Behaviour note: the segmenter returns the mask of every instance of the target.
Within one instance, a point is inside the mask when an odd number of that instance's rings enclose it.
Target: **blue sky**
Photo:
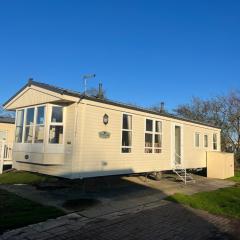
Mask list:
[[[81,91],[83,86],[81,76],[87,73],[96,73],[97,79],[89,81],[89,87],[94,86],[101,80],[109,98],[129,103],[148,106],[164,101],[167,108],[171,109],[182,103],[187,103],[193,95],[205,98],[218,94],[222,94],[234,89],[240,89],[240,1],[183,1],[138,0],[104,1],[43,0],[27,1],[0,0],[0,103],[2,103],[24,85],[30,76],[39,81]]]

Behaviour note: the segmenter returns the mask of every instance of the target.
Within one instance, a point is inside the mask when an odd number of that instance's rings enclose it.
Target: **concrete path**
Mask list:
[[[182,239],[186,240],[209,239],[239,239],[240,235],[239,228],[240,222],[226,218],[209,214],[203,211],[190,209],[177,204],[162,200],[154,203],[142,205],[134,208],[129,208],[109,214],[103,215],[97,217],[91,218],[75,213],[41,223],[32,225],[5,233],[0,238],[2,240],[27,240],[31,239],[38,240],[58,240],[65,239],[72,240],[76,239],[93,240],[118,240],[126,239],[130,240],[163,239]]]

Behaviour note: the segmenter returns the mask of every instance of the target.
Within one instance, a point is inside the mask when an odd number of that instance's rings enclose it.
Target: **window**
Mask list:
[[[51,121],[49,129],[49,143],[56,144],[62,144],[63,142],[63,107],[59,106],[53,106],[52,109],[51,117]]]
[[[26,112],[26,118],[25,127],[24,142],[27,143],[32,143],[33,137],[34,120],[34,116],[35,108],[28,108]]]
[[[132,147],[132,117],[131,115],[123,114],[122,121],[122,147],[121,152],[124,153],[131,153]]]
[[[54,106],[52,107],[52,111],[51,122],[54,123],[62,123],[63,121],[63,108],[58,106]]]
[[[213,135],[213,150],[217,150],[217,135],[215,132]]]
[[[199,133],[195,133],[195,147],[199,148],[200,146],[200,134]]]
[[[17,111],[16,125],[15,142],[17,143],[21,143],[23,138],[24,138],[24,143],[43,143],[44,139],[44,135],[45,115],[45,106],[36,106],[38,107],[33,107],[20,110]]]
[[[155,121],[150,119],[146,119],[145,136],[145,147],[144,152],[147,153],[161,153],[162,149],[162,122],[160,121]]]
[[[0,130],[0,142],[2,140],[6,140],[7,138],[7,131]]]
[[[207,148],[208,148],[208,135],[206,133],[204,136],[204,147]]]
[[[36,123],[35,127],[35,131],[34,142],[37,143],[43,143],[44,139],[44,132],[45,116],[45,107],[43,106],[39,106],[41,107],[37,107]]]
[[[21,143],[22,141],[23,136],[23,132],[24,116],[24,110],[19,110],[17,111],[16,124],[15,138],[15,142],[17,143]]]

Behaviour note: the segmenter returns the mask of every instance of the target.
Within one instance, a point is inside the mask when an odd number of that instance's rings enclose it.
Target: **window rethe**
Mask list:
[[[38,107],[37,108],[36,123],[35,127],[35,131],[34,142],[37,143],[43,143],[44,139],[44,134],[45,118],[45,108],[44,106],[40,106]]]
[[[0,130],[0,141],[3,140],[3,141],[7,140],[7,132],[8,131]]]
[[[22,141],[23,136],[23,132],[24,116],[24,110],[17,110],[16,123],[15,138],[15,142],[17,143],[21,143]]]
[[[145,147],[144,152],[147,153],[161,153],[162,151],[162,122],[160,121],[155,121],[151,119],[146,119],[145,130]]]
[[[199,133],[195,133],[195,147],[199,148],[200,146],[200,134]]]
[[[34,121],[34,116],[35,108],[27,108],[26,115],[25,129],[24,138],[24,142],[27,143],[32,143],[33,139],[33,135]]]
[[[204,136],[204,147],[207,148],[208,148],[208,135],[206,133]]]
[[[52,107],[52,111],[51,122],[54,123],[62,123],[63,121],[63,108],[60,106],[54,106]]]
[[[217,135],[215,132],[213,135],[213,150],[217,150]]]
[[[63,107],[59,106],[53,106],[52,109],[51,117],[51,121],[49,129],[49,143],[54,144],[63,144]]]
[[[131,115],[123,114],[122,121],[122,143],[121,152],[124,153],[131,153],[132,149],[132,117]]]

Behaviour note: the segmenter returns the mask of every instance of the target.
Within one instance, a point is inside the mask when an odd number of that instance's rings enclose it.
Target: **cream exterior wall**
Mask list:
[[[6,104],[5,108],[9,110],[32,106],[46,103],[57,102],[64,102],[62,101],[68,102],[72,102],[77,100],[79,98],[73,97],[72,97],[46,90],[36,86],[32,85],[33,86],[27,87],[10,101]]]
[[[144,172],[153,171],[170,170],[173,166],[173,153],[174,149],[172,136],[173,132],[174,124],[181,125],[183,130],[183,162],[182,166],[186,168],[199,168],[206,167],[206,151],[212,151],[212,137],[213,133],[217,133],[218,138],[217,143],[218,147],[217,151],[220,151],[220,130],[218,129],[192,123],[146,113],[87,100],[83,100],[79,105],[78,112],[79,110],[78,120],[75,155],[75,159],[79,159],[74,163],[73,174],[74,177],[86,177],[100,175],[106,175],[124,173]],[[162,153],[158,154],[150,154],[144,153],[144,139],[145,119],[149,118],[162,121],[162,125],[163,129],[162,134],[163,140]],[[132,115],[132,135],[133,137],[132,142],[133,144],[131,153],[121,153],[121,139],[122,117],[123,112]],[[195,132],[200,133],[200,148],[194,147],[194,140]],[[209,135],[209,144],[208,148],[204,148],[203,143],[203,134]],[[102,131],[106,131],[110,133],[110,138],[101,139],[98,134]],[[103,117],[105,113],[109,116],[109,123],[105,126],[103,123]]]
[[[212,152],[208,152],[207,155],[207,177],[209,178],[213,178],[224,179],[229,178],[234,176],[234,154],[232,153]]]

